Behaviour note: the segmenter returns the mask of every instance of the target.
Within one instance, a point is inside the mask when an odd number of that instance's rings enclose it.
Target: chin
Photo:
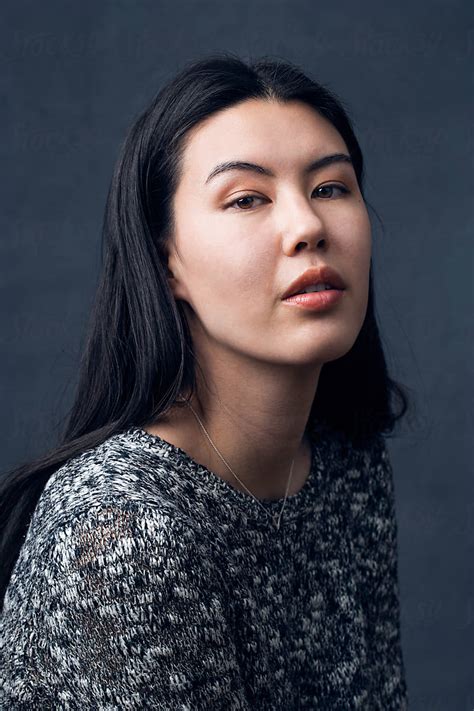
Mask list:
[[[304,334],[304,338],[295,337],[291,339],[289,335],[278,349],[283,359],[288,360],[289,357],[293,363],[307,364],[318,363],[322,364],[336,360],[347,354],[353,346],[357,338],[359,332],[352,329],[343,329],[340,324],[337,326],[329,327],[319,332],[313,328]]]

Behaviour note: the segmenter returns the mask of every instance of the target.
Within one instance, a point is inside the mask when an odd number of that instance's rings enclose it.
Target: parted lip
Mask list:
[[[311,267],[304,272],[294,281],[290,285],[283,295],[282,300],[294,295],[298,293],[309,286],[315,286],[322,283],[327,284],[338,290],[344,290],[346,287],[341,277],[330,265],[325,265],[321,267]]]

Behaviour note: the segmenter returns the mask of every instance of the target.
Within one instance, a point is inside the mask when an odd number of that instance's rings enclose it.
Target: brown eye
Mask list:
[[[242,196],[241,196],[233,201],[227,205],[226,204],[226,208],[231,207],[235,205],[238,205],[238,209],[241,209],[241,211],[250,211],[244,206],[238,204],[242,201],[255,200],[255,199],[259,200],[263,200],[264,199],[256,195],[251,194],[247,194]]]
[[[349,193],[349,190],[343,186],[335,184],[326,184],[328,185],[323,185],[316,189],[315,192],[317,193],[322,190],[329,190],[331,193],[330,195],[319,195],[319,197],[325,198],[330,197],[328,198],[332,197],[332,192],[335,189],[339,190],[343,193],[341,194],[345,194]]]
[[[265,200],[261,197],[253,194],[246,194],[237,198],[225,206],[226,209],[234,206],[241,211],[250,211],[254,205],[253,201],[258,200]],[[343,194],[348,194],[350,191],[342,185],[334,184],[327,184],[316,188],[314,192],[329,191],[330,195],[318,195],[324,199],[331,198],[333,197],[332,191],[335,189],[338,190]]]

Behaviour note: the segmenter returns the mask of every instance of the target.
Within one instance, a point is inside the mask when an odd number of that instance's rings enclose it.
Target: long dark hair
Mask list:
[[[280,58],[262,57],[247,63],[230,52],[219,52],[189,63],[160,91],[132,125],[119,153],[108,194],[103,225],[102,266],[81,361],[77,390],[58,445],[45,456],[6,473],[0,483],[0,551],[1,559],[0,596],[1,602],[36,504],[49,477],[67,460],[99,444],[117,432],[155,421],[185,394],[189,400],[196,388],[195,366],[190,332],[180,302],[174,299],[167,281],[167,246],[173,237],[174,217],[171,203],[180,178],[186,132],[211,114],[251,98],[304,101],[337,128],[349,151],[363,197],[363,156],[342,101],[326,87],[307,77],[299,68]],[[375,317],[372,269],[371,265],[368,304],[365,320],[352,349],[344,356],[323,366],[308,423],[309,432],[316,417],[349,436],[356,445],[377,434],[390,434],[409,406],[404,387],[390,379]]]

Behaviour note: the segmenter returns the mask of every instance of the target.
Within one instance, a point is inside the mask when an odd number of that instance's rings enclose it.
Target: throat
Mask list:
[[[289,470],[285,478],[276,486],[274,481],[269,484],[261,484],[260,489],[245,482],[248,487],[257,498],[273,501],[280,501],[284,499],[285,495],[290,496],[298,494],[305,485],[310,474],[312,463],[312,452],[311,443],[305,439],[303,443],[302,452],[296,457],[290,482],[287,494],[286,491],[288,484]]]

